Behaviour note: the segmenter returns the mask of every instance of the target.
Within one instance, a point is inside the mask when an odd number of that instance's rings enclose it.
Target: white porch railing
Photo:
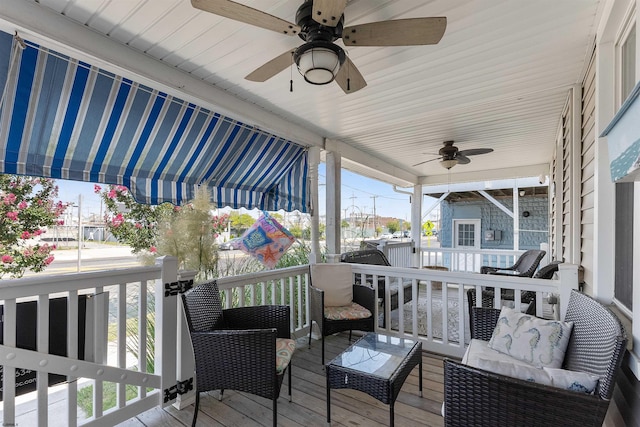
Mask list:
[[[479,273],[481,266],[503,267],[508,267],[514,264],[517,259],[524,251],[480,249],[476,250],[448,248],[439,248],[421,247],[421,267],[428,266],[442,266],[447,267],[450,271],[471,272]]]
[[[4,369],[3,390],[3,420],[6,425],[15,424],[15,398],[16,370],[27,369],[37,371],[37,425],[57,424],[59,420],[48,421],[47,373],[58,373],[67,376],[67,425],[74,426],[78,424],[76,417],[78,378],[93,379],[94,415],[82,425],[112,425],[126,420],[155,406],[165,406],[174,402],[177,385],[193,376],[193,357],[184,318],[175,294],[165,291],[165,283],[177,283],[177,265],[174,258],[168,258],[161,264],[151,267],[56,276],[43,276],[4,282],[0,282],[0,297],[4,303],[4,344],[0,346],[0,359]],[[354,274],[367,275],[376,284],[378,277],[385,277],[385,303],[376,310],[377,332],[422,341],[425,350],[458,357],[463,354],[468,334],[468,307],[466,290],[474,288],[479,296],[483,287],[494,287],[499,299],[500,289],[528,290],[536,292],[538,316],[542,314],[543,298],[547,293],[559,294],[561,305],[566,305],[570,289],[577,288],[577,266],[560,265],[559,280],[530,279],[421,269],[352,264]],[[217,279],[223,298],[225,308],[230,307],[266,304],[286,304],[291,306],[291,331],[300,336],[308,333],[307,287],[309,280],[308,265]],[[65,297],[68,307],[67,356],[49,355],[48,337],[49,323],[49,301],[58,296]],[[17,307],[23,300],[38,300],[37,317],[37,351],[17,349]],[[78,329],[79,295],[90,295],[87,314],[89,330],[84,361],[78,358]],[[147,328],[149,314],[155,314],[155,369],[153,374],[146,372]],[[127,362],[127,326],[131,321],[137,325],[136,337],[140,345],[133,369]],[[107,410],[102,403],[104,381],[117,383],[117,407]],[[412,295],[412,301],[393,311],[390,305],[392,288],[397,288],[398,301],[403,301],[406,284]],[[115,333],[115,362],[108,357],[109,333]],[[193,396],[192,392],[178,396],[177,407],[189,404]],[[125,397],[126,385],[137,386],[137,396],[131,400]],[[515,307],[520,306],[520,292],[515,292]],[[109,323],[109,311],[116,313],[113,321]],[[135,315],[128,311],[128,302],[134,309]],[[494,306],[499,307],[501,303],[497,298]],[[149,300],[156,304],[152,309]]]
[[[176,382],[176,327],[178,316],[176,295],[167,290],[166,284],[178,284],[177,259],[167,257],[158,260],[156,266],[53,276],[40,276],[0,282],[0,298],[3,304],[3,343],[0,347],[0,358],[3,370],[2,393],[2,411],[3,425],[16,425],[16,382],[20,387],[35,382],[37,405],[37,419],[20,423],[26,425],[108,426],[114,425],[156,406],[167,406],[175,400]],[[66,423],[56,413],[56,419],[50,414],[48,398],[49,374],[58,374],[66,377],[67,400]],[[78,383],[80,379],[92,379],[93,415],[82,421],[77,419],[77,403]],[[28,301],[36,301],[35,351],[18,348],[19,334],[29,334],[30,316],[19,316]],[[66,343],[62,343],[63,355],[50,354],[49,330],[60,322],[65,322]],[[116,383],[117,396],[115,407],[110,409],[103,407],[104,382]],[[155,343],[153,347],[147,346],[149,325],[153,320],[155,324]],[[64,314],[50,312],[53,301],[63,300]],[[131,357],[131,346],[137,343],[135,366],[130,366],[126,360]],[[126,393],[127,386],[136,388],[135,397],[127,400]],[[154,351],[156,356],[149,359],[154,365],[154,372],[147,372],[148,357]],[[32,371],[36,371],[35,378],[27,378]],[[126,330],[132,326],[134,330],[133,335]]]
[[[515,289],[513,306],[521,309],[521,291],[532,291],[536,293],[536,315],[543,316],[543,299],[548,293],[558,294],[560,309],[563,316],[568,302],[570,289],[578,289],[577,266],[565,264],[560,265],[559,280],[547,280],[457,272],[440,271],[424,269],[402,268],[357,264],[353,264],[353,272],[360,275],[363,282],[377,283],[378,278],[384,277],[385,285],[384,306],[380,306],[376,314],[378,332],[399,337],[409,337],[423,342],[423,349],[446,355],[459,357],[463,355],[469,334],[467,290],[474,288],[479,297],[484,287],[495,287],[494,307],[500,308],[502,304],[500,297],[502,289]],[[404,301],[405,286],[410,288],[412,299],[399,310],[391,310],[391,288],[398,292],[398,301]],[[481,298],[476,298],[476,305],[481,306]]]
[[[378,246],[378,249],[384,253],[392,266],[399,267],[412,267],[411,263],[413,256],[413,249],[414,245],[412,241],[402,242],[391,242],[382,240]]]

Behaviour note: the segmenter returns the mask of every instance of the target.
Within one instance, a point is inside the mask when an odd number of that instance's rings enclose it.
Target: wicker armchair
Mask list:
[[[541,260],[545,256],[546,252],[542,250],[528,250],[521,255],[512,266],[503,268],[484,266],[481,267],[481,273],[485,274],[506,275],[520,277],[532,277],[534,274]]]
[[[374,265],[391,266],[391,264],[382,251],[375,249],[362,250],[346,252],[341,254],[341,262]],[[404,292],[403,293],[403,304],[412,300],[412,284],[410,280],[405,280],[403,283]],[[396,283],[391,285],[391,301],[390,305],[392,311],[398,308],[398,292]],[[378,277],[378,296],[384,304],[385,292],[385,277]],[[369,274],[365,278],[366,282],[371,283],[373,279]],[[360,277],[356,277],[355,284],[360,284]]]
[[[201,284],[181,295],[195,355],[196,399],[192,426],[195,426],[199,407],[199,393],[212,390],[220,390],[220,400],[225,389],[241,391],[272,399],[273,426],[277,426],[277,402],[284,376],[284,371],[288,370],[289,401],[291,398],[291,377],[290,358],[296,343],[290,339],[290,307],[271,305],[227,309],[223,310],[216,281]]]
[[[325,344],[324,337],[338,332],[349,331],[349,341],[351,341],[351,334],[352,330],[366,331],[370,332],[374,331],[375,295],[374,289],[361,285],[352,285],[352,302],[369,311],[370,315],[368,317],[350,316],[351,309],[348,308],[333,310],[333,313],[340,312],[340,318],[330,315],[325,304],[325,292],[318,276],[314,286],[314,276],[318,275],[319,269],[327,269],[336,267],[346,271],[347,279],[352,283],[353,277],[350,268],[346,269],[340,268],[341,264],[313,264],[310,269],[309,298],[310,316],[309,349],[311,344],[313,325],[314,320],[319,327],[322,344],[322,365],[325,365]]]
[[[468,366],[449,359],[444,360],[445,416],[445,426],[481,425],[486,426],[601,426],[606,414],[625,350],[626,338],[623,326],[612,312],[592,298],[576,291],[572,291],[565,320],[574,322],[573,330],[565,356],[563,368],[574,371],[587,372],[601,377],[594,395],[580,393],[524,381]],[[474,307],[471,321],[473,325],[472,338],[490,340],[500,312],[496,309]]]

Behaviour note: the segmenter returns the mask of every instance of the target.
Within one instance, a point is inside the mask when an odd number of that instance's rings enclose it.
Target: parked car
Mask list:
[[[219,245],[219,250],[231,250],[235,249],[234,245],[232,244],[234,243],[233,240],[229,240],[231,241],[224,242],[220,244]]]
[[[393,235],[389,233],[382,233],[384,234],[380,235],[379,239],[389,239],[393,238]]]
[[[407,238],[410,236],[410,232],[407,230],[403,231],[397,231],[393,233],[392,238]]]

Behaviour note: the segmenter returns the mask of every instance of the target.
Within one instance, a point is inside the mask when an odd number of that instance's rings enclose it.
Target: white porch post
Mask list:
[[[341,219],[340,215],[341,209],[341,155],[337,152],[326,152],[326,233],[327,255],[327,262],[334,262],[337,255],[338,258],[341,251],[340,239],[341,235]]]
[[[519,239],[520,227],[519,220],[520,216],[519,211],[519,189],[516,183],[513,188],[513,250],[519,250]]]
[[[176,400],[172,405],[178,409],[183,409],[195,402],[196,388],[196,378],[194,377],[195,365],[195,359],[191,342],[188,326],[180,298],[179,296],[177,304],[181,307],[177,311],[177,336],[176,340],[177,346],[176,350],[177,354],[176,365],[177,363],[177,381],[183,381],[193,377],[193,389],[184,394],[178,394]],[[196,272],[194,271],[180,273],[180,280],[194,280]]]
[[[309,256],[309,263],[316,263],[320,258],[320,246],[319,242],[320,238],[319,225],[319,218],[318,173],[318,167],[320,160],[320,147],[311,147],[309,150],[309,176],[310,186],[311,208],[310,217],[311,215],[311,252]]]
[[[572,289],[578,289],[579,284],[578,281],[578,265],[574,264],[563,263],[559,265],[559,269],[558,274],[560,282],[560,319],[564,319],[567,310],[570,294]]]
[[[594,221],[593,226],[594,240],[593,244],[594,248],[593,296],[606,301],[611,301],[614,295],[615,270],[615,242],[615,187],[611,180],[608,149],[606,138],[597,138],[595,144],[594,197]],[[613,41],[598,43],[598,53],[596,59],[596,98],[599,105],[596,109],[595,134],[600,135],[615,114],[615,84],[614,71],[612,66],[615,62],[615,50]]]
[[[156,322],[155,330],[163,332],[156,335],[155,340],[155,374],[161,376],[161,385],[158,405],[162,408],[173,403],[174,399],[164,402],[164,392],[177,384],[176,377],[177,370],[176,363],[177,321],[177,295],[164,296],[164,284],[178,281],[178,258],[165,256],[157,259],[155,264],[162,266],[161,278],[156,280],[155,298]]]
[[[421,244],[422,226],[421,222],[422,216],[421,214],[422,210],[422,184],[416,184],[413,188],[413,196],[411,202],[411,236],[414,243],[412,262],[411,265],[418,268],[421,266]]]

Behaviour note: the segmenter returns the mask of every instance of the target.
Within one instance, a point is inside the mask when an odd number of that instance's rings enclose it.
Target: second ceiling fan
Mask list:
[[[412,165],[412,167],[418,166],[428,162],[439,160],[441,165],[445,168],[449,169],[458,164],[467,164],[471,161],[468,156],[487,154],[495,151],[491,148],[483,148],[460,150],[455,146],[453,140],[443,141],[443,147],[439,150],[438,155],[439,157],[425,161]]]
[[[258,82],[264,82],[287,68],[294,62],[301,74],[308,83],[319,85],[327,84],[335,80],[345,93],[352,93],[365,87],[367,83],[352,61],[348,58],[343,49],[333,42],[341,38],[345,46],[405,46],[437,44],[441,39],[445,31],[447,22],[446,17],[425,17],[382,21],[344,27],[344,10],[348,0],[306,0],[297,10],[295,24],[248,6],[230,0],[191,0],[193,7],[218,15],[290,36],[298,35],[305,43],[296,48],[288,50],[255,70],[244,78]]]

